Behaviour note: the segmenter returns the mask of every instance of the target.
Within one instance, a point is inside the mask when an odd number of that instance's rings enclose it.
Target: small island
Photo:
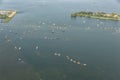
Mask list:
[[[12,10],[0,10],[0,21],[3,22],[8,22],[16,15],[16,11]]]
[[[75,17],[73,18],[80,17],[84,17],[93,18],[100,19],[113,20],[120,20],[120,14],[112,13],[98,12],[88,12],[80,11],[82,12],[78,12],[71,14],[71,17]]]

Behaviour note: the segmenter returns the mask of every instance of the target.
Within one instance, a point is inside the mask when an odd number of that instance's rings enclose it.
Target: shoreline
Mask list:
[[[86,12],[80,11],[82,12],[78,12],[71,14],[71,17],[75,17],[73,18],[80,17],[84,17],[97,19],[112,20],[116,20],[119,21],[120,19],[120,14],[112,13],[98,12]]]
[[[0,10],[0,18],[2,21],[3,22],[8,22],[15,16],[17,12],[14,10]]]

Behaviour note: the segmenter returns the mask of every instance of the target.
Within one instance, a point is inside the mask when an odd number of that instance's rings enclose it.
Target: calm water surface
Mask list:
[[[85,18],[78,18],[74,19],[70,17],[71,13],[79,11],[94,11],[113,12],[120,13],[120,5],[117,1],[101,0],[92,0],[88,2],[88,0],[73,0],[75,1],[69,0],[31,0],[27,1],[23,0],[0,0],[0,9],[6,9],[4,10],[10,9],[17,10],[17,15],[8,23],[0,23],[0,80],[119,80],[120,78],[120,21],[102,20],[93,19]]]

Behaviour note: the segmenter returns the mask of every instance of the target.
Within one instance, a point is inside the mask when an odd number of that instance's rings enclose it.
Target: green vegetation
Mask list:
[[[10,10],[0,10],[0,16],[1,22],[8,22],[13,18],[16,13],[16,11]]]
[[[3,22],[9,22],[11,18],[10,18],[6,15],[1,15],[0,13],[0,20],[1,18]]]
[[[7,17],[7,15],[4,15],[0,14],[0,19],[6,19]]]
[[[2,22],[9,22],[11,18],[8,17],[4,15],[5,16],[1,16],[0,14],[0,19],[2,19]]]
[[[71,14],[71,17],[76,17],[74,18],[79,17],[84,17],[93,18],[102,19],[115,20],[120,20],[120,14],[112,13],[98,12],[88,12],[80,11],[82,12],[78,12]]]

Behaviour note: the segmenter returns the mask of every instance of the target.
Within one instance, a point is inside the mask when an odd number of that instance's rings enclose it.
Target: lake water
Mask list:
[[[31,0],[27,1],[23,0],[0,0],[0,9],[10,10],[9,9],[15,10],[18,12],[14,18],[8,23],[0,23],[0,80],[119,80],[120,78],[120,21],[104,20],[93,19],[87,18],[77,18],[75,19],[70,17],[70,13],[81,11],[94,11],[92,12],[101,11],[111,13],[113,12],[120,13],[120,5],[119,1],[101,0],[90,0],[92,1],[84,0],[77,0],[71,1],[73,0]]]

